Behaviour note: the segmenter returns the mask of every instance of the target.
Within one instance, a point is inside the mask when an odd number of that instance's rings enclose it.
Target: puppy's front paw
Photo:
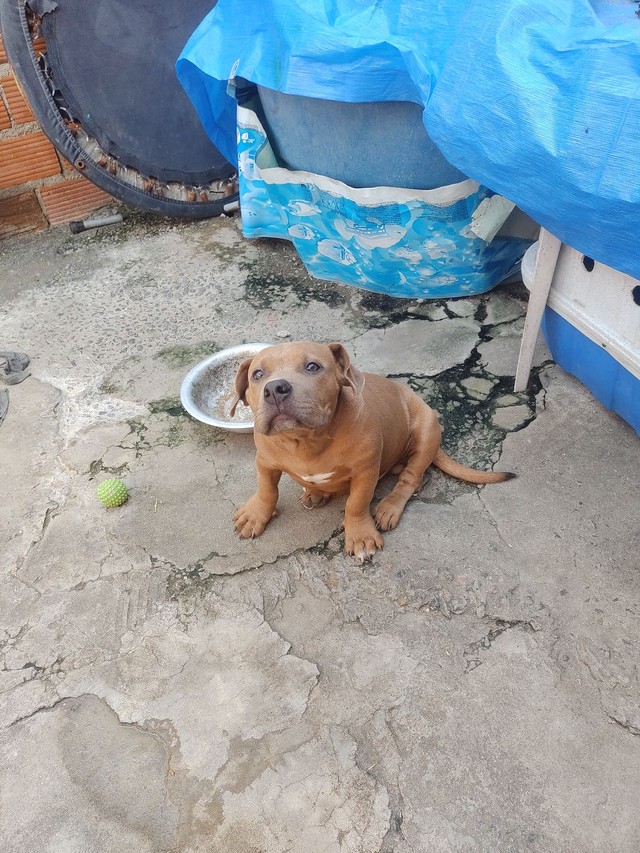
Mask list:
[[[277,515],[275,509],[268,508],[255,494],[241,507],[234,513],[234,526],[235,532],[239,534],[240,538],[247,539],[252,539],[262,534],[270,520]]]
[[[383,548],[384,542],[383,538],[374,525],[372,518],[367,521],[352,523],[345,522],[345,550],[347,554],[355,556],[362,562],[373,557],[376,551]]]
[[[390,495],[381,500],[374,512],[374,517],[376,525],[380,530],[387,531],[394,529],[397,525],[402,514],[405,504],[404,502],[396,501]]]

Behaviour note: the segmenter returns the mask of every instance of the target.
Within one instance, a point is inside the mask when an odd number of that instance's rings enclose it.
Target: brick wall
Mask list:
[[[97,208],[112,201],[111,197],[76,172],[69,163],[60,156],[39,127],[31,110],[20,90],[8,61],[0,33],[0,238],[22,233],[38,231],[75,219],[83,218]],[[45,50],[44,44],[41,40],[35,44],[37,50]]]

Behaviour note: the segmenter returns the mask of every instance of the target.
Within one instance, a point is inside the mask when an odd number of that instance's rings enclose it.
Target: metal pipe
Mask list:
[[[123,220],[123,216],[120,213],[107,216],[76,221],[71,221],[69,224],[70,231],[74,234],[78,234],[88,230],[105,226],[118,223]]]

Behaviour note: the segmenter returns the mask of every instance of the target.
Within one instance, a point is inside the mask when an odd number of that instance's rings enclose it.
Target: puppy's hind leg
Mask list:
[[[398,480],[390,494],[381,500],[377,506],[373,515],[377,526],[380,530],[390,530],[396,527],[407,502],[420,486],[425,471],[431,464],[439,448],[441,440],[441,429],[436,414],[421,401],[416,401],[415,409],[412,405],[413,429],[406,463],[400,472]]]
[[[310,510],[324,506],[330,500],[331,496],[329,495],[323,495],[312,493],[305,488],[302,494],[299,498],[304,508]]]

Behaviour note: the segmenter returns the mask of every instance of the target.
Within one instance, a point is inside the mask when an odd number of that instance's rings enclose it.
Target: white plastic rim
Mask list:
[[[633,310],[631,291],[640,281],[598,262],[590,272],[583,265],[584,254],[564,244],[560,250],[547,303],[549,307],[593,342],[606,350],[615,360],[640,380],[640,346],[638,334],[640,309]],[[521,272],[523,282],[530,291],[533,280],[537,248],[537,243],[528,249],[522,260]]]

